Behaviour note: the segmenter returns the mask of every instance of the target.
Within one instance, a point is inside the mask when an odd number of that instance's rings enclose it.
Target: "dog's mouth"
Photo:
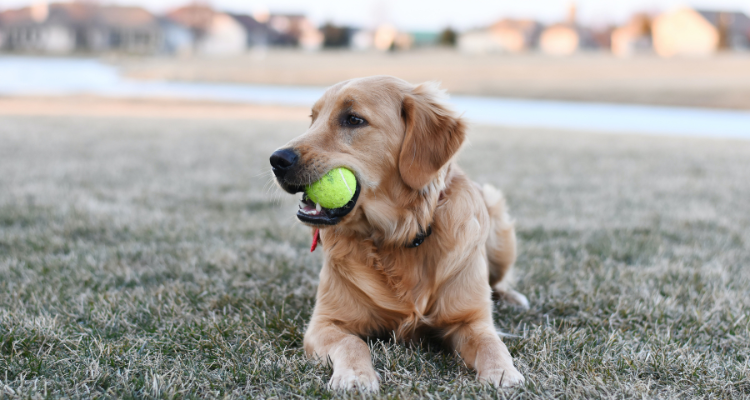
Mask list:
[[[338,224],[342,218],[351,212],[354,208],[357,202],[360,191],[360,187],[358,183],[355,192],[351,200],[345,205],[341,207],[332,209],[322,207],[321,205],[314,202],[303,192],[299,205],[299,209],[297,213],[298,219],[304,223],[315,226],[324,225],[330,226]]]

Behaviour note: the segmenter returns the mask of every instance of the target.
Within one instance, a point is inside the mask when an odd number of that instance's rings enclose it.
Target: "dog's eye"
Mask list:
[[[352,115],[349,115],[346,120],[346,123],[349,125],[356,126],[361,125],[365,123],[365,120],[356,116]]]

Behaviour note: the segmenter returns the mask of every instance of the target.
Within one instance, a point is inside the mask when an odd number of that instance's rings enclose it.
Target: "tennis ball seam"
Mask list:
[[[343,169],[342,168],[338,168],[338,171],[341,177],[343,182],[346,186],[351,196],[355,195],[354,194],[354,191],[350,188],[348,183],[343,173]]]

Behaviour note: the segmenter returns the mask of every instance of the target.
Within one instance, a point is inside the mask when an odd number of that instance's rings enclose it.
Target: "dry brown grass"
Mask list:
[[[643,56],[630,59],[619,59],[604,53],[583,54],[565,58],[549,57],[537,54],[514,55],[465,55],[451,51],[420,51],[401,53],[377,53],[331,52],[307,53],[276,50],[262,56],[252,55],[230,59],[160,59],[120,61],[127,75],[138,78],[266,84],[329,86],[345,79],[381,74],[393,75],[414,83],[437,79],[450,93],[541,99],[552,99],[746,109],[750,107],[750,54],[725,54],[712,58],[692,58],[660,59],[654,56]]]

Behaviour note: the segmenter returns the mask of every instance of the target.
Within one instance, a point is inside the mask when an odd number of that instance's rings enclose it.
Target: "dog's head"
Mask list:
[[[303,192],[306,185],[316,181],[333,168],[344,167],[352,170],[357,179],[356,193],[348,205],[335,209],[320,208],[304,195],[297,216],[302,222],[315,227],[336,225],[367,233],[368,228],[380,228],[381,235],[395,241],[411,237],[429,225],[440,191],[444,188],[445,167],[459,149],[465,138],[465,125],[442,103],[443,93],[435,84],[412,85],[402,80],[384,75],[342,82],[330,88],[312,107],[312,123],[305,133],[274,152],[270,159],[274,175],[280,187],[291,194]]]

